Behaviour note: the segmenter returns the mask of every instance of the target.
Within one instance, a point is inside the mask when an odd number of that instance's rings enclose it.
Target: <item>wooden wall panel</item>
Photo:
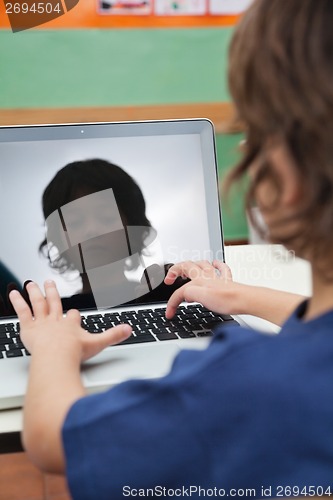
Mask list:
[[[217,133],[228,132],[236,132],[241,130],[241,125],[235,119],[235,113],[233,105],[228,102],[224,103],[206,103],[163,105],[139,106],[90,107],[72,108],[46,108],[0,109],[0,125],[10,125],[66,123],[101,122],[124,121],[147,120],[177,119],[182,118],[208,118],[213,122]]]

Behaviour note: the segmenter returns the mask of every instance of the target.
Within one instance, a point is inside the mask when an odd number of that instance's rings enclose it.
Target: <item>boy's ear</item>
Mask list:
[[[277,176],[280,180],[282,189],[280,200],[281,205],[288,207],[292,207],[298,204],[302,196],[302,188],[301,177],[294,160],[287,147],[281,144],[276,144],[270,148],[269,154],[271,167],[274,169]]]

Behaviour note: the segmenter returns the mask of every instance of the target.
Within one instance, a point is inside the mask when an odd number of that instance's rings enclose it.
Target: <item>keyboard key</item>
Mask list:
[[[104,330],[102,326],[93,323],[86,326],[86,328],[88,332],[93,334],[98,333],[102,333]]]
[[[237,323],[230,315],[220,315],[221,319],[224,321],[233,321]]]
[[[209,330],[201,330],[203,331],[197,331],[196,334],[198,337],[208,337],[213,335],[213,333]]]
[[[151,335],[151,333],[149,329],[147,327],[146,329],[138,330],[134,330],[137,337],[138,336]]]
[[[166,340],[171,340],[179,338],[174,333],[170,332],[160,332],[156,333],[154,332],[158,339],[159,340],[161,341]]]
[[[6,356],[7,358],[11,358],[23,356],[21,349],[14,349],[12,350],[6,351]]]
[[[168,330],[171,332],[177,333],[181,332],[185,332],[189,330],[188,329],[183,327],[184,326],[176,326],[170,325],[169,327],[168,325]]]
[[[15,343],[9,343],[8,346],[8,350],[12,351],[13,350],[17,349],[21,349],[21,347]]]
[[[180,338],[184,339],[189,338],[195,338],[196,336],[193,332],[185,331],[178,331],[177,334]]]
[[[122,342],[115,345],[121,345],[134,344],[148,342],[153,342],[157,340],[150,334],[148,335],[142,335],[134,337],[135,336],[130,336],[129,338]]]

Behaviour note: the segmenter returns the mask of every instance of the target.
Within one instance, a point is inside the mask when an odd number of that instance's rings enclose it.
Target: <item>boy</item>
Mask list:
[[[245,489],[252,498],[314,494],[333,495],[333,280],[332,276],[333,234],[333,29],[333,0],[257,0],[243,17],[232,41],[230,57],[230,86],[239,114],[247,128],[247,152],[234,174],[235,179],[249,171],[251,179],[249,204],[254,197],[265,219],[271,241],[283,243],[311,262],[313,275],[313,296],[300,304],[300,297],[277,292],[265,293],[233,282],[225,265],[218,263],[182,263],[170,269],[165,282],[170,285],[177,276],[196,277],[174,294],[169,301],[167,316],[171,317],[181,300],[199,301],[215,310],[226,313],[255,312],[270,319],[270,311],[280,322],[290,313],[278,336],[267,336],[241,328],[217,328],[212,342],[204,352],[184,351],[177,358],[169,375],[156,381],[129,381],[101,394],[86,397],[80,378],[80,363],[106,346],[123,340],[129,333],[129,326],[120,326],[93,338],[81,329],[79,312],[71,311],[63,318],[59,296],[52,281],[45,284],[45,298],[35,283],[27,286],[35,318],[18,291],[11,292],[11,300],[20,320],[22,340],[32,355],[28,390],[25,403],[23,442],[33,461],[46,471],[66,472],[73,499],[117,499],[126,496],[204,496],[244,496]]]

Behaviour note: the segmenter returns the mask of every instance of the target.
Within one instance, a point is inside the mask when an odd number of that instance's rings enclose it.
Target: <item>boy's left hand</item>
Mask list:
[[[55,345],[60,346],[78,356],[78,361],[81,362],[95,355],[108,346],[119,343],[129,337],[132,328],[126,324],[119,325],[100,334],[92,335],[81,327],[81,319],[79,311],[70,309],[64,317],[60,297],[54,281],[47,281],[44,286],[45,290],[45,297],[36,283],[30,282],[26,287],[31,304],[32,310],[20,293],[16,290],[11,291],[9,296],[20,322],[21,339],[28,351],[33,355],[36,349],[47,349]]]

